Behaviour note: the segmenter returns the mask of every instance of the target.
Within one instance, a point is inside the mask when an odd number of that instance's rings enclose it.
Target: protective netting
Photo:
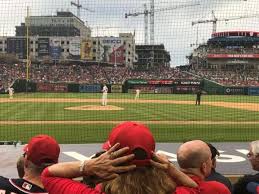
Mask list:
[[[192,0],[188,1],[156,0],[73,0],[10,0],[0,0],[0,94],[0,140],[5,144],[21,141],[26,142],[31,136],[41,133],[53,135],[62,143],[104,142],[111,128],[121,122],[130,120],[144,123],[150,127],[158,141],[185,141],[191,139],[202,139],[208,141],[248,141],[258,138],[259,116],[259,37],[259,5],[257,0]]]

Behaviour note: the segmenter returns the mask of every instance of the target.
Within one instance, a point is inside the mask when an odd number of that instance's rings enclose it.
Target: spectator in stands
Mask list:
[[[83,176],[83,178],[81,182],[87,185],[91,188],[95,188],[97,184],[100,180],[97,176],[91,175],[93,176]],[[98,158],[100,156],[106,152],[107,151],[101,150],[103,151],[98,152],[92,157],[90,158],[93,159]]]
[[[216,161],[218,156],[219,158],[220,154],[218,151],[212,144],[208,143],[207,143],[210,149],[212,155],[211,157],[212,163],[212,167],[210,175],[204,180],[209,181],[216,181],[221,183],[225,185],[230,191],[231,193],[232,191],[232,185],[229,179],[224,176],[216,171]]]
[[[234,194],[241,194],[251,193],[247,191],[247,184],[251,182],[254,182],[259,183],[259,173],[258,173],[254,175],[246,175],[238,180],[236,184],[234,184],[233,191]],[[259,171],[259,140],[257,140],[251,142],[249,148],[249,152],[247,155],[247,157],[250,162],[253,169],[253,170],[258,171]]]
[[[248,183],[246,187],[247,191],[253,194],[259,194],[259,183],[253,182],[249,182],[251,183]]]
[[[204,142],[200,140],[192,140],[194,141],[189,141],[185,143],[180,146],[177,152],[177,160],[179,165],[183,172],[190,176],[198,185],[198,187],[196,188],[179,187],[178,189],[181,190],[181,189],[196,193],[205,194],[230,194],[230,192],[226,186],[221,183],[214,181],[205,181],[205,178],[208,177],[211,172],[212,164],[211,156],[211,152],[207,144]]]
[[[147,193],[152,194],[170,194],[174,192],[177,183],[187,186],[198,186],[189,177],[181,172],[167,160],[158,155],[154,155],[156,160],[152,162],[151,161],[155,147],[155,142],[153,136],[147,127],[141,124],[130,122],[125,122],[115,127],[112,131],[107,142],[105,143],[104,148],[108,148],[109,150],[97,158],[83,162],[61,163],[52,166],[45,170],[42,175],[42,180],[44,185],[50,194],[63,193],[63,194],[90,193],[123,194],[134,194],[132,193],[145,194]],[[60,178],[58,177],[74,178],[83,175],[94,175],[106,181],[94,189],[90,189],[88,186],[69,179]],[[130,154],[125,156],[125,153]],[[116,151],[119,147],[120,149]]]
[[[44,188],[40,178],[40,176],[44,168],[58,162],[59,152],[60,154],[60,148],[56,140],[49,136],[45,135],[39,135],[34,137],[33,137],[25,147],[24,150],[24,174],[23,178],[15,179],[9,179],[4,177],[0,177],[0,189],[2,193],[14,193],[18,194],[39,193],[47,193]]]

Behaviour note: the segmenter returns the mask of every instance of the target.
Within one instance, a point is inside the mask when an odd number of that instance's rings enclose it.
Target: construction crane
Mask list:
[[[83,7],[82,4],[81,5],[79,0],[76,1],[78,2],[75,2],[71,1],[71,6],[75,6],[77,9],[77,16],[80,20],[80,17],[81,9],[91,12],[95,12],[93,10]]]
[[[150,10],[149,11],[146,4],[144,4],[144,10],[143,12],[127,13],[125,14],[125,18],[131,17],[129,16],[136,17],[142,15],[144,15],[144,22],[145,40],[145,44],[148,44],[148,21],[149,23],[148,17],[150,14],[150,44],[154,44],[154,23],[155,25],[154,19],[154,15],[156,12],[160,12],[177,9],[194,6],[197,6],[201,4],[197,3],[191,4],[180,5],[172,7],[168,7],[159,9],[154,9],[154,0],[151,0]]]
[[[217,22],[219,21],[223,21],[227,22],[228,21],[242,19],[246,18],[257,17],[259,16],[258,14],[248,15],[242,16],[238,16],[227,18],[217,18],[215,15],[214,11],[212,9],[212,19],[202,20],[194,21],[192,22],[192,26],[197,24],[206,23],[212,23],[213,25],[212,33],[216,33],[217,31]]]

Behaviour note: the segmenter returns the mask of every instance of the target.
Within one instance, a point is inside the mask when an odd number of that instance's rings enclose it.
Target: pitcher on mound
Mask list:
[[[102,97],[102,106],[106,106],[107,105],[107,101],[108,89],[106,85],[104,84],[103,88],[102,89],[102,94],[103,92]]]

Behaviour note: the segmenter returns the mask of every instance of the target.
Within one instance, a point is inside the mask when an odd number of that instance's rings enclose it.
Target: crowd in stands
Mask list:
[[[209,80],[214,81],[222,85],[227,86],[259,86],[259,73],[255,71],[251,71],[249,70],[245,71],[235,70],[237,71],[217,70],[200,70],[202,69],[196,70],[192,70],[191,68],[190,72],[195,75],[199,76],[201,78],[205,78]]]
[[[155,153],[156,143],[152,133],[148,127],[140,123],[127,121],[120,124],[113,128],[110,133],[107,140],[101,147],[102,151],[95,154],[92,158],[81,161],[58,163],[60,151],[60,146],[54,138],[47,135],[38,135],[33,137],[24,147],[22,156],[18,158],[17,167],[19,177],[10,179],[0,176],[0,189],[1,193],[14,193],[18,194],[33,193],[66,194],[175,194],[259,194],[259,183],[258,174],[241,177],[238,182],[233,185],[226,177],[216,171],[216,158],[221,155],[218,150],[211,144],[200,140],[193,140],[185,142],[179,146],[176,156],[179,167],[171,162],[165,155]],[[249,150],[247,157],[255,171],[259,171],[259,140],[250,143]],[[72,178],[84,177],[81,182]]]
[[[208,48],[207,53],[210,54],[259,54],[259,49],[257,48],[245,48],[247,49],[241,48]]]
[[[160,68],[156,70],[146,71],[133,70],[126,67],[114,66],[83,65],[63,65],[57,64],[53,65],[45,64],[32,64],[29,68],[29,79],[36,82],[64,82],[83,83],[87,83],[91,84],[96,83],[101,83],[122,84],[125,80],[132,79],[192,79],[193,77],[186,73],[182,72],[176,68]],[[26,79],[26,73],[27,69],[25,64],[0,64],[0,69],[3,71],[0,71],[0,83],[6,87],[16,79]]]
[[[127,67],[113,66],[83,65],[63,65],[57,64],[53,65],[47,64],[32,64],[29,68],[29,80],[36,82],[61,82],[80,83],[93,84],[97,83],[122,84],[129,79],[143,79],[147,80],[164,79],[186,80],[191,79],[201,79],[205,78],[225,86],[259,86],[259,72],[252,70],[226,70],[194,68],[190,68],[188,73],[177,68],[163,67],[153,70],[147,71],[133,70]],[[0,89],[9,87],[15,79],[26,79],[26,73],[27,69],[25,64],[0,64]],[[205,60],[200,60],[201,64]],[[204,65],[200,64],[198,65],[202,66]]]

